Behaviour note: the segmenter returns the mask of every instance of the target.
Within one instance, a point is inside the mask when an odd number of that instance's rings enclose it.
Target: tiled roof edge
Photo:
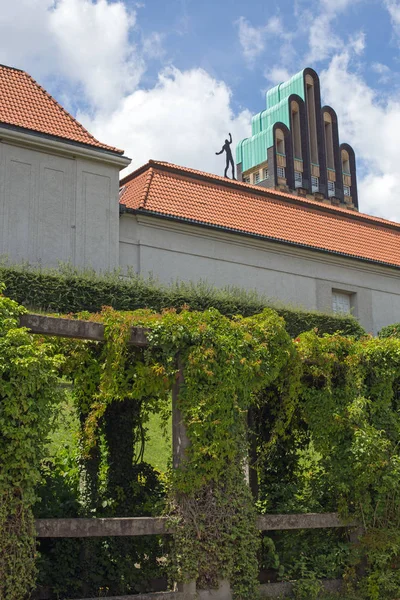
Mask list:
[[[141,174],[152,166],[151,163],[155,161],[148,161],[148,162],[142,165],[130,173],[125,176],[121,179],[120,180],[120,186],[126,185],[127,183]]]
[[[104,144],[96,138],[78,121],[66,110],[64,108],[57,100],[34,79],[31,75],[24,71],[22,71],[34,84],[38,88],[55,104],[58,109],[75,123],[84,133],[88,135],[90,139],[111,151],[119,154],[123,154],[124,150],[119,149],[108,145],[109,144]]]
[[[122,211],[131,214],[138,214],[160,218],[173,221],[198,225],[206,228],[234,233],[248,237],[266,240],[273,242],[304,248],[315,251],[328,253],[338,256],[342,256],[365,262],[393,268],[400,269],[400,265],[377,260],[353,254],[332,250],[317,246],[310,245],[281,238],[273,237],[238,229],[210,223],[203,221],[173,215],[145,209],[134,209],[127,207]]]
[[[150,167],[145,183],[139,204],[139,208],[144,209],[146,205],[146,202],[150,188],[151,183],[154,173],[154,168]]]
[[[100,145],[100,146],[95,145],[70,139],[71,138],[64,137],[42,132],[37,130],[10,124],[2,121],[0,121],[0,127],[13,131],[20,132],[46,139],[50,139],[54,140],[75,146],[85,148],[106,154],[123,158],[128,158],[123,155],[123,151],[113,151],[110,147]]]
[[[24,73],[26,72],[16,67],[14,67],[0,63],[0,67],[5,68],[10,70],[19,72]]]
[[[211,182],[233,189],[240,189],[242,192],[267,198],[271,197],[303,207],[308,207],[314,210],[321,211],[338,216],[352,219],[356,221],[363,221],[369,224],[393,229],[397,231],[400,229],[400,224],[392,221],[343,208],[325,204],[269,188],[265,188],[226,178],[213,174],[186,168],[175,164],[152,160],[149,161],[131,173],[121,180],[121,184],[126,184],[147,169],[152,167],[158,170],[172,173],[176,173],[188,178]]]

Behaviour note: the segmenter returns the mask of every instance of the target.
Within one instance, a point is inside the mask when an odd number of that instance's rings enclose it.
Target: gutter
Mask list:
[[[164,214],[156,211],[132,209],[123,204],[120,204],[120,217],[124,214],[141,215],[164,219],[164,220],[196,225],[208,229],[222,231],[228,233],[234,233],[241,236],[264,240],[275,243],[304,248],[316,252],[321,252],[353,259],[372,264],[393,268],[399,270],[400,266],[398,265],[343,252],[326,249],[321,247],[313,246],[284,239],[271,237],[236,229],[187,218]]]

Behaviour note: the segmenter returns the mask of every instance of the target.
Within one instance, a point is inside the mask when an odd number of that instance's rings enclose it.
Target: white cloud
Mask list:
[[[396,32],[396,33],[400,35],[400,2],[397,0],[385,0],[384,3],[389,13],[391,18],[392,24]]]
[[[134,12],[129,12],[122,2],[109,2],[105,0],[59,0],[49,17],[49,31],[53,38],[58,50],[58,63],[64,75],[71,81],[82,85],[87,98],[94,107],[112,108],[120,97],[135,88],[139,82],[144,66],[129,39],[130,30],[134,27],[136,16]]]
[[[335,51],[339,50],[343,44],[342,40],[332,32],[331,23],[335,16],[334,12],[327,12],[322,14],[321,14],[315,18],[309,30],[309,53],[306,62],[313,62],[322,61],[326,59]]]
[[[237,141],[250,133],[250,113],[246,110],[235,116],[231,107],[231,92],[224,82],[218,81],[201,69],[182,71],[175,68],[169,68],[160,73],[157,85],[150,90],[138,90],[122,100],[117,110],[106,120],[100,112],[93,120],[84,115],[79,115],[80,119],[98,138],[124,149],[133,160],[130,170],[139,166],[149,159],[163,160],[216,173],[223,174],[225,164],[224,157],[215,155],[221,148],[230,131],[234,139],[233,149]]]
[[[338,15],[345,11],[350,5],[354,4],[354,0],[320,0],[318,12],[309,29],[308,39],[309,47],[309,52],[305,62],[314,62],[323,61],[329,58],[336,52],[343,50],[344,46],[344,41],[342,37],[334,32],[332,25]],[[364,33],[360,32],[350,37],[349,43],[357,54],[361,54],[365,47],[365,37]]]
[[[400,129],[400,102],[396,94],[385,98],[378,95],[376,91],[369,87],[361,77],[351,71],[349,53],[345,52],[334,57],[327,70],[321,73],[321,82],[325,100],[334,107],[338,114],[339,128],[341,141],[348,141],[354,148],[359,167],[358,181],[360,206],[361,211],[400,221],[399,182],[400,147],[398,140]]]
[[[276,16],[271,17],[264,26],[254,27],[242,16],[236,21],[239,31],[239,40],[245,57],[250,63],[261,54],[265,49],[268,36],[284,37],[285,35],[281,20]]]
[[[48,32],[48,23],[50,12],[54,4],[54,0],[22,0],[16,1],[0,0],[0,34],[1,38],[0,51],[0,62],[6,65],[33,70],[42,75],[49,63],[53,63],[54,50],[54,43]]]
[[[349,45],[358,56],[362,54],[366,46],[365,36],[364,32],[361,31],[357,33],[349,40]]]
[[[108,0],[20,0],[16,1],[0,0],[0,62],[24,69],[45,83],[47,79],[57,79],[74,86],[77,93],[94,109],[99,108],[112,110],[123,95],[131,92],[138,84],[145,68],[144,55],[161,56],[161,37],[156,33],[142,40],[139,32],[135,31],[136,13],[128,10],[125,2]],[[131,40],[134,35],[141,42],[136,46]]]
[[[265,72],[265,77],[274,85],[287,81],[291,77],[291,73],[287,69],[283,67],[275,66]]]
[[[390,81],[394,79],[394,75],[391,70],[387,65],[378,62],[374,62],[371,66],[371,70],[380,76],[378,78],[378,83],[385,84],[389,83]]]

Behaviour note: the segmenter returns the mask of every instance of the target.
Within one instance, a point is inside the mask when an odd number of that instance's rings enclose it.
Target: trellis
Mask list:
[[[82,518],[36,519],[35,525],[38,538],[83,538],[117,536],[165,535],[170,533],[167,519],[163,517],[124,517],[122,518]],[[60,337],[81,339],[100,342],[104,341],[104,325],[97,322],[59,318],[33,314],[25,314],[20,317],[20,325],[29,329],[32,333]],[[337,513],[310,513],[306,514],[284,514],[258,515],[257,526],[260,531],[336,528],[350,528],[352,540],[356,541],[360,531],[358,524],[354,522],[344,523]],[[180,385],[183,381],[183,368],[180,364],[179,374],[172,390],[172,431],[173,463],[174,469],[179,466],[189,442],[177,403]],[[122,600],[130,598],[137,600],[154,600],[162,598],[169,600],[193,600],[196,596],[195,582],[177,583],[175,591],[144,594],[114,598],[108,600]],[[260,585],[261,597],[275,597],[291,593],[292,583],[273,583]],[[146,329],[132,326],[128,343],[141,348],[148,346]],[[230,600],[229,586],[215,591],[206,591],[206,599]],[[322,583],[326,589],[337,590],[340,586],[340,580],[328,580]]]

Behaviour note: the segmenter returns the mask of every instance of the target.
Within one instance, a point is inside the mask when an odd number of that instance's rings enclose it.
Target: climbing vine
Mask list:
[[[50,407],[58,398],[56,382],[59,367],[62,359],[55,354],[52,345],[32,335],[18,325],[19,315],[25,310],[2,295],[0,285],[0,597],[6,600],[21,600],[34,585],[36,545],[32,511],[32,507],[36,499],[35,489],[39,480],[39,467],[50,425]]]
[[[264,500],[255,505],[245,474],[250,446],[258,458],[252,468],[262,486],[268,486],[268,470],[283,457],[286,471],[290,470],[305,447],[313,449],[312,459],[308,466],[311,496],[313,471],[324,481],[324,494],[312,500],[322,509],[339,510],[344,519],[357,519],[365,529],[360,545],[354,548],[344,576],[354,598],[392,600],[400,595],[400,340],[395,337],[357,339],[336,334],[320,336],[314,329],[291,341],[282,318],[269,308],[255,316],[227,318],[213,308],[202,312],[183,310],[119,312],[107,307],[97,314],[83,313],[66,317],[96,320],[105,325],[105,343],[43,340],[18,327],[18,317],[24,309],[0,295],[0,598],[19,600],[34,586],[35,552],[32,507],[36,498],[40,462],[49,428],[51,409],[59,398],[58,375],[73,381],[80,432],[80,516],[126,516],[153,515],[162,506],[174,530],[174,542],[167,568],[175,581],[196,580],[198,588],[217,587],[221,579],[229,579],[236,599],[251,600],[257,596],[260,537],[256,527],[256,514]],[[166,495],[154,470],[143,462],[146,419],[151,412],[158,412],[168,421],[171,389],[190,442],[178,467],[167,474]],[[143,571],[163,555],[156,539],[144,541],[139,551],[130,539],[108,544],[116,563],[127,565],[123,592],[137,591],[127,574],[138,561]],[[80,547],[88,577],[102,547],[95,540]],[[298,582],[296,597],[317,595],[319,584],[311,572],[309,581]],[[148,344],[145,350],[128,344],[132,326],[145,328]],[[265,539],[264,546],[274,553],[273,543]],[[273,496],[271,492],[264,505],[269,510]],[[284,469],[275,473],[277,484]]]
[[[357,593],[371,600],[392,599],[400,595],[400,405],[399,401],[400,381],[400,340],[394,338],[378,339],[367,337],[357,341],[337,335],[319,338],[314,332],[308,332],[296,340],[304,368],[300,402],[305,420],[311,433],[316,449],[322,456],[322,463],[339,509],[344,518],[357,518],[364,530],[365,534],[353,557],[354,567],[359,561],[363,576],[360,582],[355,581],[356,568],[348,568],[347,579]]]
[[[257,587],[259,535],[256,528],[256,514],[244,473],[247,454],[247,411],[256,400],[258,392],[278,378],[288,366],[293,355],[293,344],[284,327],[284,320],[268,309],[254,317],[229,319],[212,309],[203,313],[169,310],[160,315],[147,311],[120,313],[106,308],[94,318],[104,322],[106,342],[99,356],[98,346],[80,342],[66,342],[70,359],[67,363],[70,374],[74,373],[76,392],[81,406],[85,408],[82,430],[82,443],[88,458],[94,453],[102,426],[108,436],[109,454],[112,449],[110,420],[112,411],[133,409],[143,417],[143,410],[163,410],[168,404],[168,393],[178,376],[179,366],[183,371],[183,380],[177,400],[190,444],[180,467],[169,474],[168,512],[175,531],[171,572],[177,580],[195,579],[200,587],[215,587],[222,578],[230,579],[237,598],[253,598]],[[149,348],[143,352],[128,346],[127,341],[131,326],[146,327]],[[132,466],[132,457],[127,446],[134,447],[126,429],[115,448],[124,447],[124,480],[129,481],[127,460]],[[130,494],[109,470],[110,494],[117,492],[119,503]],[[95,381],[94,389],[87,381],[88,365]],[[101,368],[93,368],[92,359],[96,355],[95,363]]]

